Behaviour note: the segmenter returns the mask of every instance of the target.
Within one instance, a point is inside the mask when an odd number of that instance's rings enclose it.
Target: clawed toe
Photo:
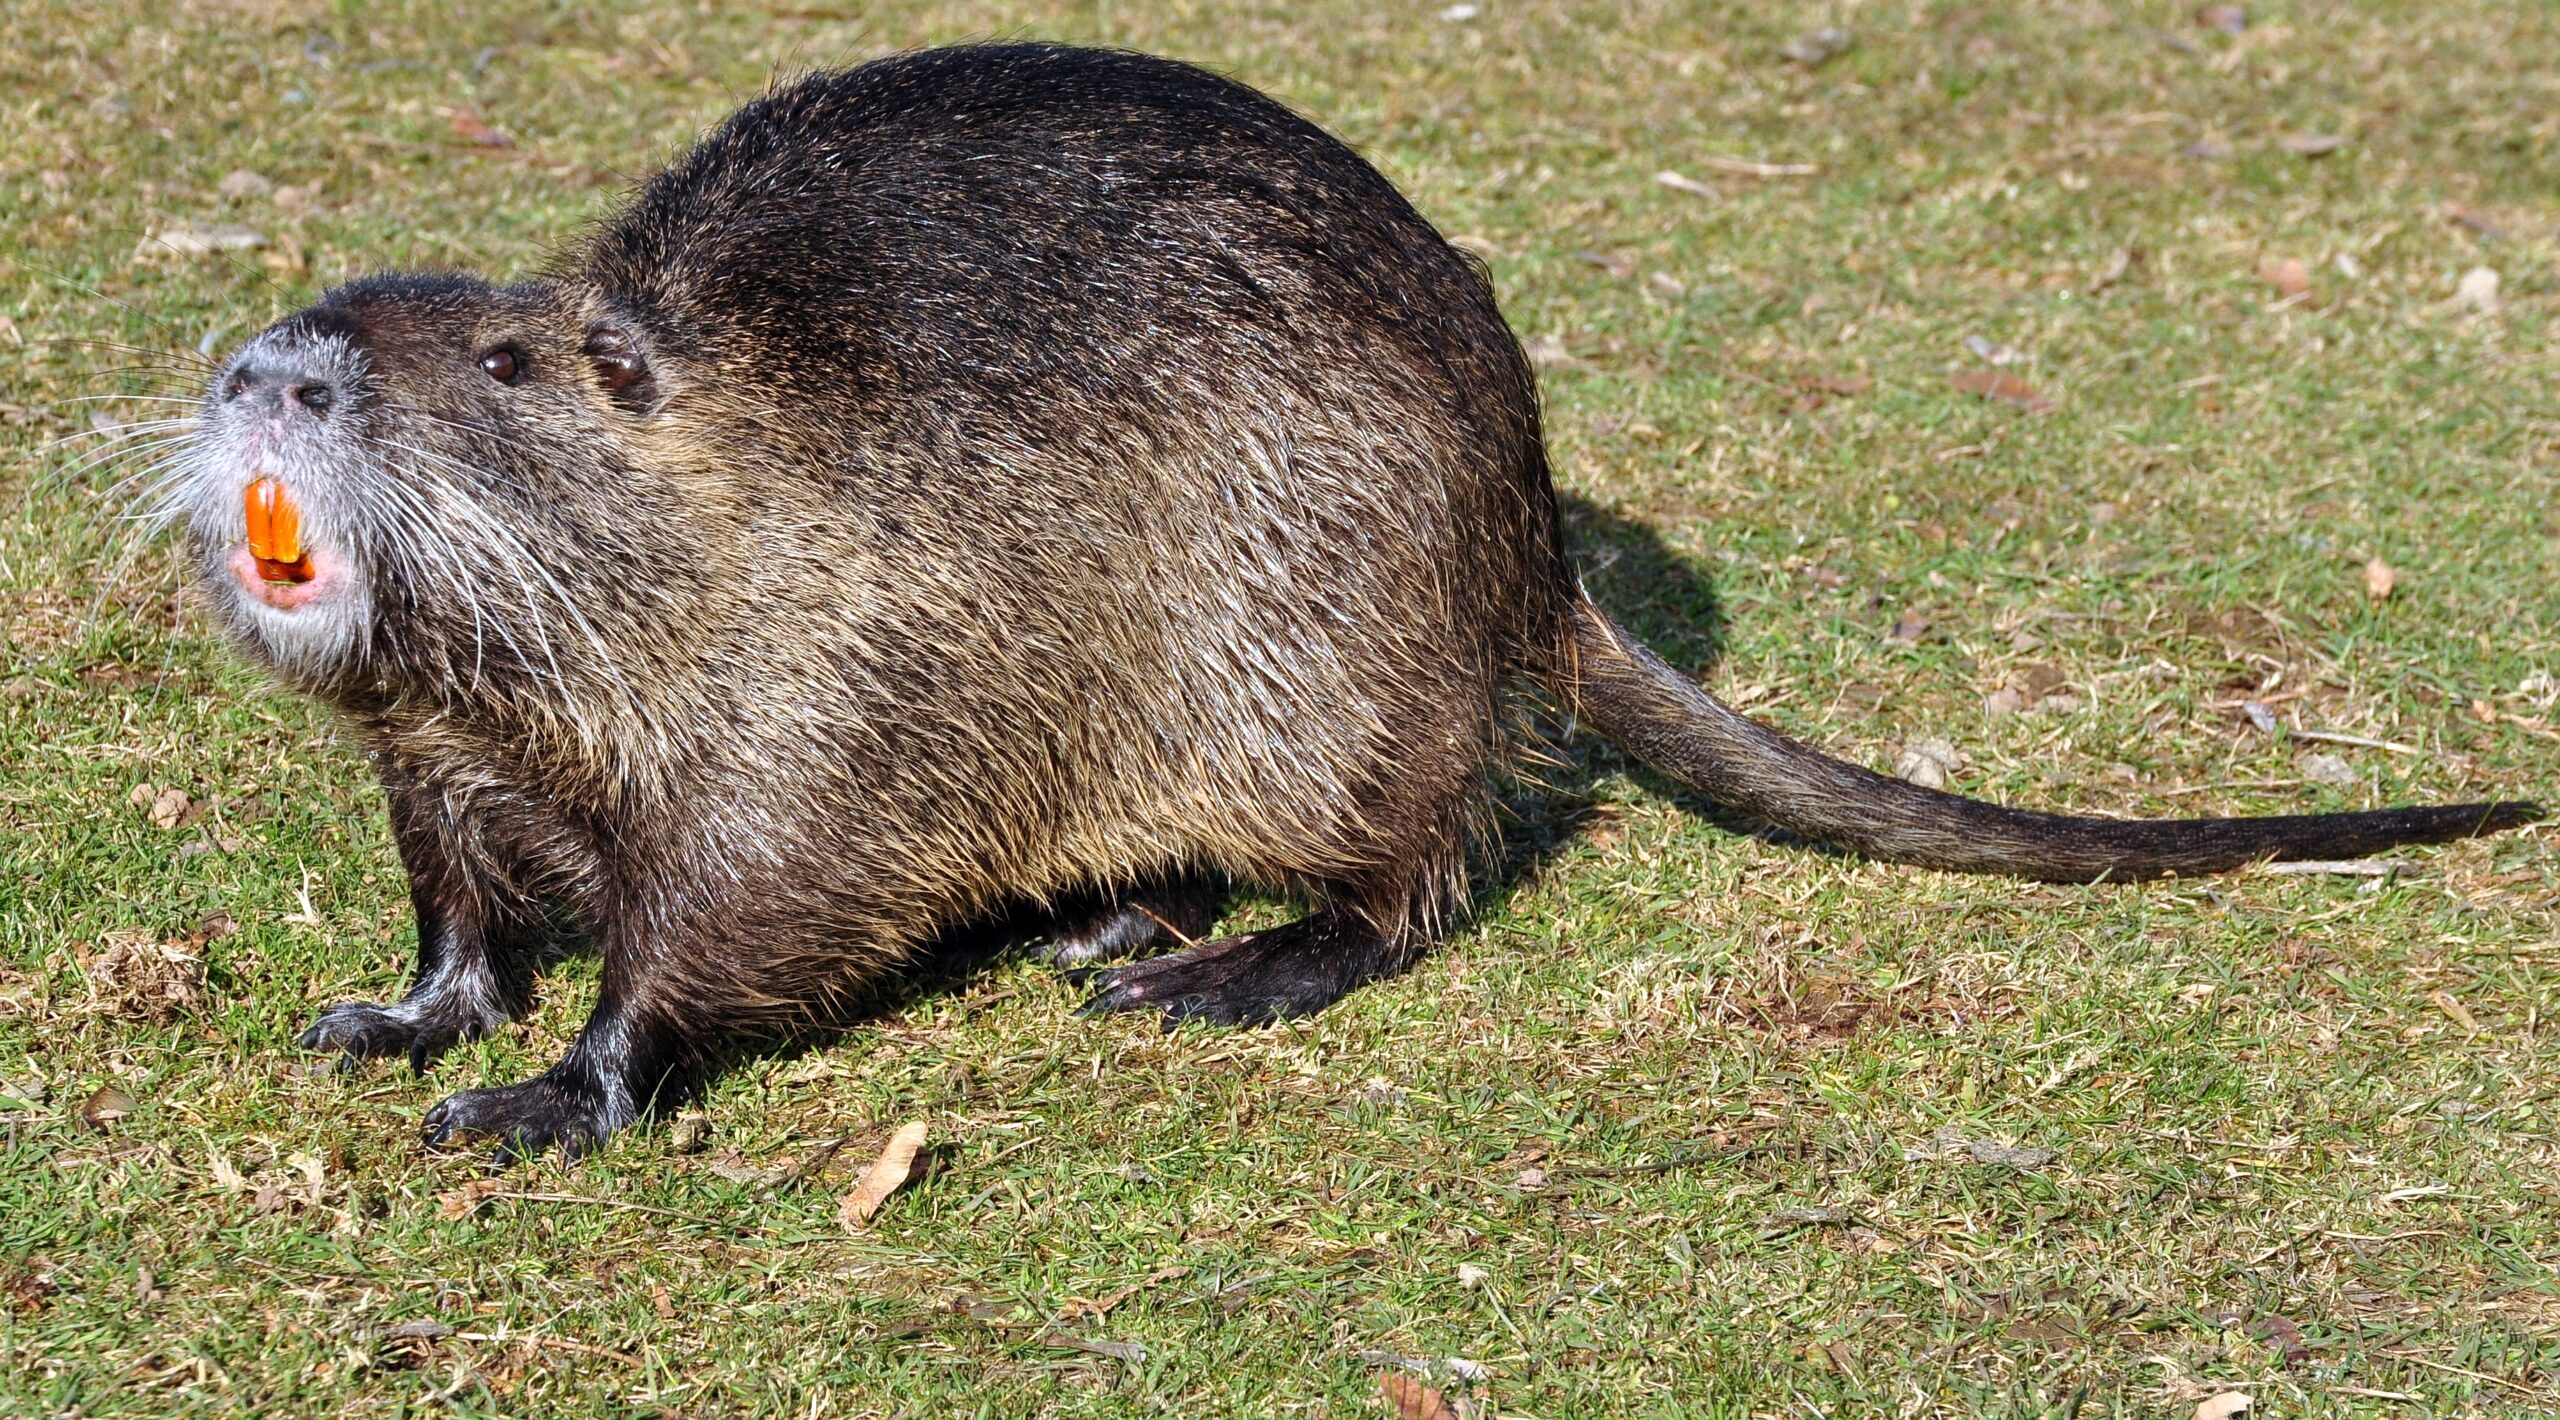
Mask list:
[[[494,1029],[494,1023],[475,1017],[452,1018],[445,1015],[420,1011],[408,1003],[388,1006],[364,1002],[345,1002],[327,1009],[298,1039],[301,1048],[342,1051],[341,1069],[350,1069],[365,1059],[406,1057],[414,1070],[423,1075],[440,1055],[459,1043],[480,1039]]]
[[[464,1136],[486,1136],[498,1140],[495,1162],[500,1167],[537,1157],[556,1144],[566,1160],[574,1161],[599,1149],[620,1122],[608,1100],[547,1075],[513,1086],[460,1091],[431,1109],[423,1120],[424,1142],[438,1147]]]

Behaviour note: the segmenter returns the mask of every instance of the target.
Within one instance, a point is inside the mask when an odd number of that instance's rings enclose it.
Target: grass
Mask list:
[[[1288,1029],[1222,1034],[1073,1018],[1078,993],[1027,959],[919,987],[839,1042],[741,1065],[707,1094],[708,1148],[644,1128],[586,1165],[519,1170],[479,1198],[480,1156],[420,1149],[418,1115],[450,1088],[521,1078],[562,1048],[593,978],[572,964],[522,1031],[456,1053],[433,1075],[335,1073],[291,1042],[322,1004],[399,988],[410,929],[404,887],[360,758],[316,709],[270,689],[211,638],[166,549],[117,544],[106,472],[76,473],[100,394],[187,392],[190,364],[356,271],[411,265],[523,271],[773,72],[969,37],[1024,34],[1140,46],[1229,68],[1346,134],[1490,263],[1516,326],[1546,351],[1553,438],[1593,588],[1659,646],[1787,730],[1879,766],[1922,737],[1953,742],[1965,792],[2109,812],[2281,811],[2560,791],[2559,11],[2498,1],[2258,5],[2235,37],[2170,4],[1724,6],[1351,4],[564,6],[22,0],[0,13],[0,616],[0,1291],[0,1413],[1371,1415],[1396,1356],[1486,1416],[2175,1412],[2238,1389],[2264,1414],[2511,1413],[2560,1409],[2560,863],[2551,829],[2409,854],[2388,878],[2250,875],[2137,889],[2056,889],[1869,866],[1731,833],[1588,741],[1513,822],[1511,880],[1419,970]],[[835,1219],[856,1160],[915,1118],[940,1141],[928,1176],[856,1233]],[[1957,390],[1968,335],[2023,351],[2042,415]],[[136,257],[145,233],[223,221],[266,235],[234,260]],[[216,914],[201,996],[150,997],[133,976]],[[1814,70],[1775,51],[1825,21],[1857,45]],[[849,1139],[827,1179],[771,1189],[756,1175]],[[2498,314],[2452,300],[2472,267],[2500,274]],[[1716,157],[1816,164],[1810,177],[1735,177]],[[186,794],[194,816],[156,827],[139,785]],[[2261,267],[2303,260],[2311,298],[2280,299]],[[504,151],[457,140],[457,109],[513,137]],[[2298,739],[2296,728],[2388,741],[2411,753]],[[237,168],[283,190],[221,196]]]

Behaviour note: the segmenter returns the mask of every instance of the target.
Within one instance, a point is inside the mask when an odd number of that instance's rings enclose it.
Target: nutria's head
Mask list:
[[[186,466],[184,502],[191,551],[218,617],[244,646],[298,687],[343,696],[514,673],[552,678],[597,640],[576,584],[602,562],[659,557],[673,530],[650,527],[649,511],[673,495],[648,473],[647,445],[669,392],[645,337],[591,294],[552,280],[498,288],[461,276],[388,276],[353,282],[256,335],[223,364],[208,390]]]

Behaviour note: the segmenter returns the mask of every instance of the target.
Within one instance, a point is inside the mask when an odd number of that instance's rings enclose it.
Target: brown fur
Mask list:
[[[234,589],[223,604],[244,644],[345,711],[377,754],[420,916],[420,978],[404,1002],[334,1008],[310,1042],[420,1062],[522,1010],[534,967],[563,932],[591,937],[605,959],[597,1012],[567,1060],[525,1085],[460,1093],[430,1115],[430,1130],[584,1148],[635,1116],[671,1076],[745,1029],[811,1019],[950,928],[1024,899],[1056,906],[1066,961],[1181,947],[1101,974],[1095,1006],[1240,1022],[1310,1011],[1411,961],[1454,909],[1522,691],[1540,686],[1665,767],[1752,810],[1890,857],[2086,877],[2185,864],[2099,826],[2009,814],[1992,850],[1951,809],[1776,740],[1671,675],[1582,600],[1561,551],[1531,376],[1481,274],[1350,151],[1248,89],[1138,56],[1019,46],[933,52],[810,79],[747,106],[556,273],[503,289],[462,278],[383,278],[339,289],[235,355],[206,410],[193,535],[218,588],[244,478],[268,471],[305,500],[308,540],[341,569],[312,607],[279,615]],[[1222,878],[1297,892],[1312,914],[1281,929],[1200,943]],[[2312,842],[2300,833],[2235,839],[2250,857]]]

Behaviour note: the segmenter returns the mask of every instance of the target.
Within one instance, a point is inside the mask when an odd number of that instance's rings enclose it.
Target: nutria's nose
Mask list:
[[[337,391],[329,380],[308,368],[289,362],[253,361],[238,366],[225,380],[224,395],[227,402],[247,401],[256,409],[272,403],[289,413],[297,411],[324,418],[337,399]]]

